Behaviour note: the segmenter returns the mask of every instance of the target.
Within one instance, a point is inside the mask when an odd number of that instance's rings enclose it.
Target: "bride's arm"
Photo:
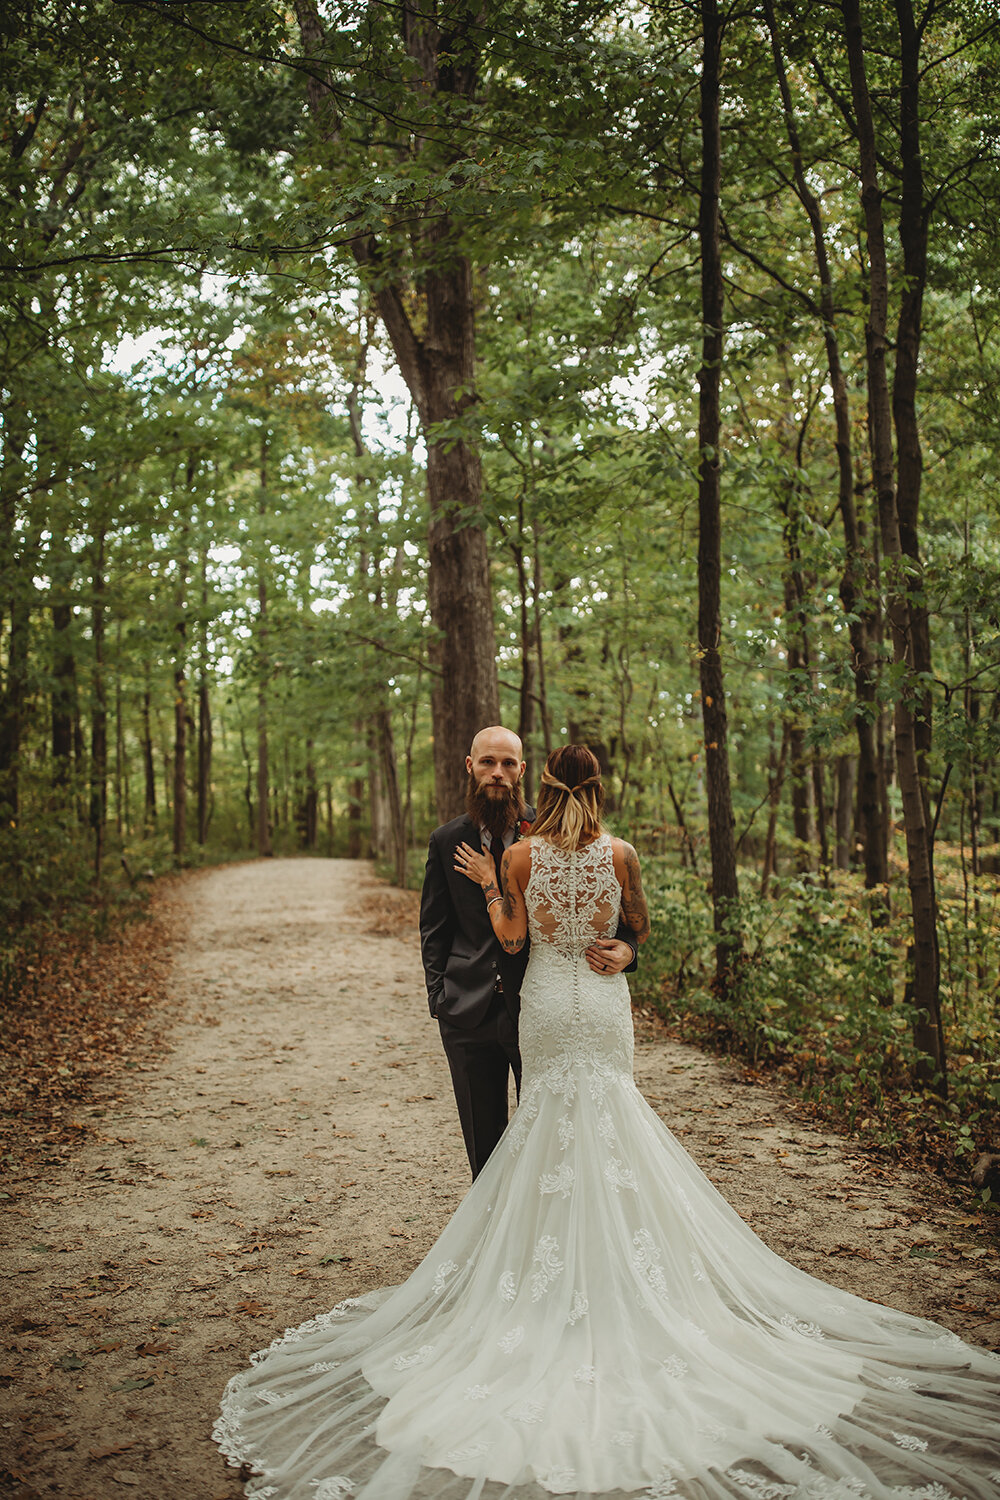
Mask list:
[[[523,882],[526,877],[526,866],[530,858],[525,844],[517,844],[506,850],[501,860],[502,892],[498,889],[492,857],[473,850],[468,844],[460,843],[455,854],[455,868],[481,886],[493,929],[499,943],[507,954],[518,953],[527,939],[527,914],[523,893]]]

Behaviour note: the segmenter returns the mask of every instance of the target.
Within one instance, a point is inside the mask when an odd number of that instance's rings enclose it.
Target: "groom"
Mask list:
[[[420,921],[421,946],[430,1013],[438,1022],[448,1062],[473,1178],[478,1175],[508,1122],[508,1078],[511,1071],[519,1091],[521,1070],[517,1031],[521,984],[528,958],[528,943],[516,954],[506,954],[495,939],[481,889],[454,869],[455,850],[461,841],[492,854],[499,873],[503,851],[528,830],[535,812],[523,802],[522,783],[525,766],[520,737],[499,725],[479,730],[465,759],[468,776],[466,813],[435,830],[431,835],[421,900]],[[620,925],[616,938],[596,942],[586,955],[591,966],[609,973],[634,968],[636,951],[626,926]]]

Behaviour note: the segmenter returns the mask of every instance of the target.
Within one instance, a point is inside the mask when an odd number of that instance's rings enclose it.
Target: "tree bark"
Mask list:
[[[257,708],[256,737],[257,753],[256,776],[256,844],[258,856],[270,857],[272,853],[269,789],[268,704],[269,663],[268,598],[264,559],[265,547],[261,536],[258,562],[256,639],[257,657]],[[263,522],[268,510],[268,438],[266,432],[261,437],[259,472],[258,513]]]
[[[358,265],[372,276],[373,299],[418,412],[427,451],[427,482],[430,514],[428,604],[435,635],[430,654],[437,673],[431,693],[437,814],[442,823],[463,810],[466,780],[464,758],[477,730],[499,719],[499,691],[487,544],[481,504],[481,467],[477,450],[453,431],[475,400],[475,307],[472,266],[461,245],[461,227],[436,203],[430,205],[411,236],[418,280],[408,284],[402,263],[390,264],[381,243],[371,233],[358,233],[351,247]],[[400,12],[403,43],[419,70],[414,85],[425,98],[440,97],[453,119],[474,99],[478,86],[478,39],[488,13],[479,5],[460,5],[451,12],[449,29],[440,28],[431,10],[404,3]],[[306,84],[310,107],[325,138],[335,142],[341,133],[331,91],[322,80],[323,25],[313,0],[299,0],[296,9],[305,50],[315,62]],[[452,428],[447,439],[435,435],[440,423]]]
[[[147,833],[155,829],[157,817],[156,798],[156,782],[151,724],[151,691],[149,679],[148,663],[142,701],[142,750],[144,777],[144,828]]]
[[[71,781],[74,745],[73,727],[77,696],[76,663],[71,634],[73,621],[73,607],[65,601],[52,604],[51,612],[53,632],[53,674],[51,698],[51,737],[54,786],[64,787]]]
[[[895,0],[900,46],[899,124],[902,185],[898,231],[903,257],[903,281],[896,333],[892,402],[897,451],[897,503],[901,549],[911,564],[908,571],[909,659],[915,675],[913,726],[921,788],[925,803],[925,819],[929,822],[929,758],[932,740],[933,698],[921,674],[931,675],[932,661],[929,615],[923,591],[919,539],[919,511],[922,483],[922,451],[916,405],[922,329],[922,307],[927,275],[929,208],[925,201],[920,132],[920,40],[910,0]]]
[[[888,884],[888,849],[882,812],[885,802],[882,768],[877,752],[874,725],[878,667],[871,640],[875,602],[874,580],[855,503],[850,408],[847,383],[841,361],[837,333],[833,281],[820,204],[808,184],[794,108],[772,1],[764,1],[790,150],[796,192],[810,223],[820,285],[819,304],[835,420],[838,479],[838,503],[845,540],[845,558],[838,591],[848,624],[856,702],[855,723],[858,745],[858,777],[861,788],[860,829],[864,852],[866,889],[881,887]]]
[[[185,851],[187,820],[187,733],[188,713],[186,672],[184,654],[186,642],[186,623],[182,615],[175,628],[176,639],[173,675],[174,696],[173,801],[172,836],[174,857],[179,860]]]
[[[90,822],[94,837],[94,871],[97,878],[102,874],[107,812],[107,700],[105,670],[105,605],[106,583],[104,571],[106,529],[100,525],[95,532],[93,548],[92,605],[91,613],[93,652],[92,685]]]
[[[847,754],[836,757],[835,850],[834,862],[837,869],[847,871],[851,865],[853,851],[852,846],[854,830],[854,808],[857,771],[857,757]]]
[[[723,345],[723,291],[719,215],[721,167],[720,102],[721,29],[717,0],[701,0],[703,48],[700,86],[702,151],[699,217],[701,260],[702,357],[699,371],[698,566],[698,637],[712,879],[713,918],[716,937],[716,983],[723,998],[732,994],[735,971],[743,949],[738,910],[739,899],[728,753],[728,732],[721,641],[720,386]]]
[[[318,842],[319,805],[319,789],[317,784],[313,739],[307,738],[306,751],[303,830],[305,847],[310,850],[316,850]]]
[[[768,796],[769,810],[760,888],[760,900],[765,899],[768,893],[771,879],[777,874],[777,845],[776,841],[777,823],[781,797],[781,789],[785,774],[791,736],[791,726],[786,718],[783,723],[780,750],[775,755],[773,724],[771,728],[771,741],[769,749],[768,784]]]
[[[201,847],[207,843],[211,816],[211,770],[213,738],[209,676],[207,547],[203,547],[201,555],[201,627],[198,696],[197,757],[197,838]]]
[[[859,0],[841,0],[857,129],[869,269],[870,297],[866,336],[871,439],[889,623],[895,664],[906,670],[909,666],[910,615],[893,469],[892,419],[887,370],[888,271],[873,118],[867,82]],[[920,773],[917,741],[906,681],[900,685],[894,712],[894,738],[897,770],[902,800],[913,930],[913,969],[912,994],[917,1016],[914,1026],[914,1043],[930,1060],[930,1072],[943,1090],[946,1086],[946,1061],[940,1009],[940,967],[930,831]]]
[[[390,711],[382,706],[376,716],[376,729],[382,782],[385,792],[387,826],[385,830],[394,872],[394,883],[405,889],[407,870],[407,852],[406,833],[399,787],[394,739]]]

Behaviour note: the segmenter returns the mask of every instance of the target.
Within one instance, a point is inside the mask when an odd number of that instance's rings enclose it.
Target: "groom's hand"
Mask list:
[[[619,939],[597,939],[584,951],[588,965],[594,972],[604,974],[614,974],[623,971],[632,961],[634,956],[632,948],[625,942]]]

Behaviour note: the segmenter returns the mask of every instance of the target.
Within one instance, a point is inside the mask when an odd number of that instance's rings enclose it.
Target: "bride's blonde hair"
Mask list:
[[[586,745],[567,745],[553,751],[549,755],[542,776],[538,795],[536,817],[531,829],[531,835],[544,835],[567,850],[577,850],[582,840],[589,841],[603,831],[601,816],[604,804],[604,790],[601,780],[599,761]]]

